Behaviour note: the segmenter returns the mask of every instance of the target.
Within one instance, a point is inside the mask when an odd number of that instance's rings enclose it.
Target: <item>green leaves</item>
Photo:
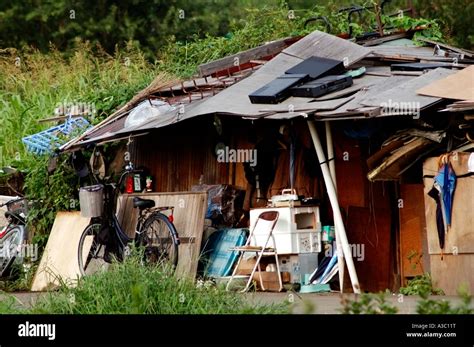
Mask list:
[[[29,171],[26,178],[25,187],[27,193],[27,197],[33,204],[28,215],[28,226],[31,232],[34,231],[35,235],[48,235],[55,218],[56,212],[73,210],[78,208],[76,193],[78,182],[74,172],[68,165],[66,157],[58,161],[58,168],[50,176],[47,171],[47,167],[48,157],[43,157],[29,156],[27,160],[23,164],[29,166]]]
[[[386,300],[386,292],[381,292],[379,293],[364,293],[357,295],[354,300],[347,299],[343,299],[343,306],[342,313],[345,314],[396,314],[399,309]]]
[[[429,273],[425,273],[425,274],[421,276],[417,276],[411,280],[409,280],[406,287],[401,287],[399,292],[404,295],[444,295],[443,290],[439,289],[433,287],[431,277]]]
[[[445,300],[437,300],[430,298],[426,292],[420,295],[421,299],[417,304],[417,313],[422,314],[474,314],[474,307],[472,304],[472,297],[473,296],[469,295],[468,288],[464,286],[461,286],[458,291],[460,299],[458,303],[454,305],[452,302]]]

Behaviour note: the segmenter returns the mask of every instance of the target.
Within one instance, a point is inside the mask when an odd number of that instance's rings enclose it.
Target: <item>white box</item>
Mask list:
[[[321,251],[321,225],[319,215],[319,207],[279,207],[252,209],[250,212],[250,225],[251,231],[258,217],[262,212],[271,211],[279,211],[279,218],[273,231],[274,235],[278,254],[288,254],[313,253]],[[251,239],[251,245],[260,246],[264,246],[266,239],[266,234],[256,230],[255,235],[255,239]]]
[[[300,283],[301,279],[301,275],[299,259],[297,255],[282,255],[284,256],[279,256],[279,261],[280,271],[282,272],[286,272],[290,273],[290,283]]]
[[[290,273],[290,283],[299,283],[303,284],[304,279],[305,275],[311,274],[317,268],[318,264],[318,254],[314,253],[307,253],[309,254],[289,255],[285,255],[279,256],[280,271]]]

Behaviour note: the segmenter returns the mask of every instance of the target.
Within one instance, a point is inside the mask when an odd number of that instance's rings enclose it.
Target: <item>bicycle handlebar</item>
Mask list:
[[[18,201],[26,200],[26,198],[22,197],[18,197],[20,198],[16,198],[8,201],[2,204],[0,204],[0,208],[5,206],[11,203],[20,202]]]

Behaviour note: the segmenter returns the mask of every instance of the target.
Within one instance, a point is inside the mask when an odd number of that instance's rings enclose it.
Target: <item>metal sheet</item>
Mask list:
[[[419,95],[415,92],[419,89],[435,81],[455,73],[455,71],[442,68],[437,68],[421,76],[413,78],[401,84],[399,84],[379,94],[361,101],[361,105],[379,107],[383,105],[386,107],[392,105],[394,109],[396,104],[400,105],[400,110],[402,104],[411,110],[419,110],[427,107],[439,101],[441,98],[430,97]],[[396,76],[399,77],[408,77],[406,76]]]
[[[314,56],[344,61],[345,59],[349,65],[350,65],[362,59],[370,54],[373,48],[367,48],[330,34],[319,31],[314,31],[282,52],[294,57],[305,59]]]

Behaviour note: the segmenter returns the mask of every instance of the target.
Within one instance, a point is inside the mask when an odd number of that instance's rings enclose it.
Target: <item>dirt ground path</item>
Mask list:
[[[285,293],[255,293],[243,294],[250,303],[255,304],[273,304],[280,303],[287,300],[291,303],[291,312],[294,314],[337,314],[341,313],[342,307],[340,293],[313,294],[303,294],[287,292]],[[398,314],[415,314],[418,297],[412,296],[403,296],[403,300],[397,295],[387,296],[387,301],[398,308]],[[7,294],[16,298],[19,307],[29,308],[37,299],[43,295],[49,295],[45,292],[19,292]],[[431,298],[438,300],[447,300],[455,304],[461,301],[458,297],[450,296],[432,296]],[[345,296],[350,299],[354,299],[354,295],[348,294]],[[0,294],[0,301],[5,299],[5,294]]]

